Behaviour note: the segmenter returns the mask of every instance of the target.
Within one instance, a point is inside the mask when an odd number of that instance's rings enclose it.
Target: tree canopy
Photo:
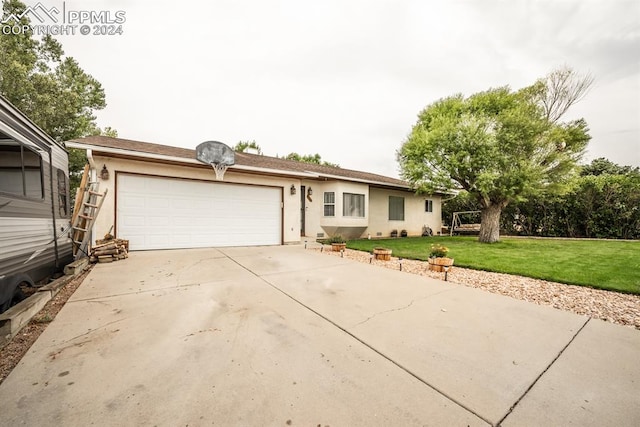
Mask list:
[[[251,140],[253,141],[240,141],[233,147],[234,151],[240,152],[244,152],[248,149],[252,149],[256,150],[258,154],[262,154],[262,150],[255,140]]]
[[[340,167],[339,165],[326,161],[322,160],[321,156],[317,153],[312,155],[311,154],[305,155],[301,155],[295,152],[293,152],[283,157],[288,160],[292,160],[301,162],[321,165],[325,166],[336,167]]]
[[[37,40],[29,30],[19,34],[0,34],[0,93],[25,114],[35,123],[56,140],[63,141],[100,132],[95,121],[94,111],[106,107],[104,90],[98,81],[83,70],[73,57],[65,57],[61,44],[48,34]],[[10,15],[20,16],[26,8],[25,4],[18,0],[3,0],[3,19]],[[28,27],[31,21],[26,15],[21,18],[19,25]]]
[[[578,101],[589,86],[588,78],[578,77],[571,69],[557,70],[529,87],[516,91],[506,87],[495,88],[466,97],[460,94],[441,99],[426,107],[418,116],[418,120],[397,154],[402,176],[420,192],[448,191],[454,189],[463,189],[476,199],[481,209],[481,227],[479,241],[494,242],[499,240],[500,212],[511,202],[524,200],[537,194],[562,192],[577,162],[584,152],[590,138],[586,122],[581,119],[563,123],[558,120],[574,101]]]

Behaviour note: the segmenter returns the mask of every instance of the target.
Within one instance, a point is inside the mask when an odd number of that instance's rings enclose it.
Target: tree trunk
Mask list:
[[[500,221],[500,217],[503,206],[500,204],[491,204],[485,207],[481,211],[481,223],[478,241],[484,243],[494,243],[499,241]]]

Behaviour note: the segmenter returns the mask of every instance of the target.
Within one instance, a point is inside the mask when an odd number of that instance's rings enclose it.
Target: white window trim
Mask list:
[[[330,218],[335,217],[335,211],[336,207],[335,198],[335,192],[333,191],[323,192],[323,217],[327,217]],[[329,206],[333,206],[333,215],[326,215],[326,207]],[[333,194],[333,203],[330,203],[326,201],[326,195],[328,194]]]

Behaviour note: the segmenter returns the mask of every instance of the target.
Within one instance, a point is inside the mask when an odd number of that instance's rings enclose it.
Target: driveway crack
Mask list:
[[[415,301],[422,300],[427,298],[429,297],[425,297],[421,298],[415,299],[408,304],[404,306],[387,310],[379,312],[376,313],[364,320],[352,326],[350,329],[354,328],[361,325],[378,316],[383,314],[392,312],[404,310],[408,308],[413,305]]]
[[[414,299],[408,304],[404,306],[387,310],[382,311],[376,313],[364,320],[350,327],[349,329],[355,328],[359,326],[380,315],[392,312],[404,310],[410,307],[417,301],[421,301],[441,294],[445,292],[449,292],[454,289],[446,289],[446,290],[418,298]]]

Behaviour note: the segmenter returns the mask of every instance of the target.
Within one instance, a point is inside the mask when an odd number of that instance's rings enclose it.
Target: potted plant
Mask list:
[[[447,257],[449,250],[446,246],[439,244],[435,244],[431,246],[431,250],[429,256],[429,270],[439,272],[448,271],[449,268],[453,266],[454,259]]]
[[[379,247],[375,247],[373,250],[373,254],[376,260],[380,260],[389,261],[391,258],[392,250],[387,248]]]
[[[326,243],[331,244],[332,248],[332,251],[334,251],[338,252],[344,250],[346,247],[346,240],[339,234],[337,234],[327,239]]]

